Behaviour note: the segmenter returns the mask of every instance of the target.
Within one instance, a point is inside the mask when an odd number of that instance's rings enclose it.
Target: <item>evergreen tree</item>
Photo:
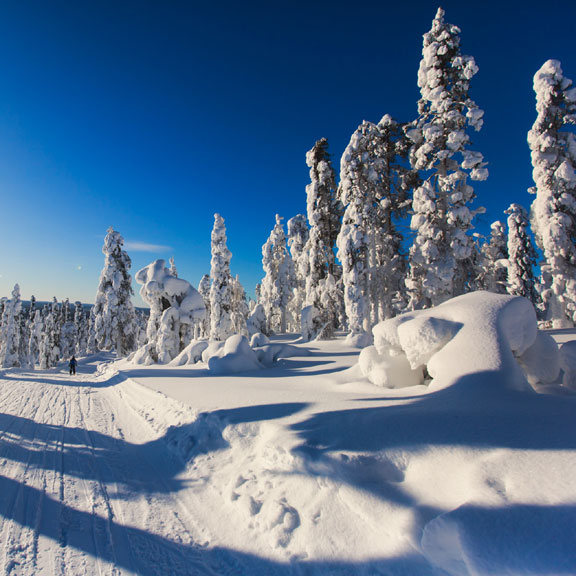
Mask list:
[[[220,214],[215,214],[215,221],[211,236],[211,266],[210,277],[212,281],[210,292],[210,339],[220,341],[225,340],[233,334],[232,311],[232,294],[230,264],[232,253],[228,250],[225,223]]]
[[[247,321],[249,310],[246,294],[237,274],[237,276],[231,280],[232,303],[231,307],[232,311],[231,320],[232,318],[233,333],[248,336]]]
[[[105,264],[100,276],[100,280],[94,306],[91,311],[91,324],[96,345],[100,350],[110,350],[114,349],[119,357],[125,356],[135,349],[137,328],[134,309],[131,299],[133,293],[130,274],[131,260],[127,253],[122,249],[124,241],[121,235],[110,227],[107,232],[102,250],[105,256]]]
[[[20,347],[21,331],[20,317],[22,306],[20,295],[20,289],[17,283],[12,292],[11,299],[5,302],[2,318],[2,325],[0,329],[0,366],[4,368],[21,367]]]
[[[29,319],[29,327],[28,352],[29,364],[32,369],[35,365],[39,363],[40,344],[42,339],[43,331],[42,311],[34,307],[32,316]]]
[[[430,31],[424,35],[423,51],[418,76],[421,98],[418,104],[419,117],[406,133],[414,143],[409,156],[414,169],[428,171],[429,175],[413,193],[411,228],[416,234],[410,253],[410,273],[406,283],[410,293],[410,307],[414,309],[433,306],[473,288],[475,244],[469,233],[475,213],[469,206],[476,196],[467,180],[485,180],[488,175],[482,154],[467,149],[470,142],[469,129],[481,130],[483,113],[469,96],[470,79],[479,71],[472,56],[461,56],[459,28],[444,22],[444,11],[439,8]]]
[[[76,336],[76,342],[75,355],[82,357],[86,355],[88,344],[88,329],[84,307],[80,301],[76,301],[74,311],[74,321]]]
[[[262,263],[265,274],[261,284],[260,295],[260,300],[266,315],[269,333],[285,333],[287,328],[287,312],[295,284],[295,276],[293,262],[287,249],[286,238],[282,224],[282,218],[276,214],[276,223],[267,241],[262,247]]]
[[[531,210],[531,221],[537,244],[544,254],[544,263],[541,268],[543,289],[542,296],[546,310],[546,318],[555,328],[575,326],[576,318],[576,141],[573,127],[576,123],[576,88],[572,87],[572,81],[564,77],[560,62],[549,59],[534,76],[538,117],[528,135],[528,141],[531,151],[535,187],[529,190],[537,195]]]
[[[57,301],[54,297],[52,304],[46,304],[42,311],[42,320],[43,330],[39,348],[39,363],[41,369],[47,369],[56,366],[60,358],[60,324],[59,322],[60,314]]]
[[[500,221],[496,221],[491,226],[491,234],[489,240],[482,245],[481,254],[481,265],[478,280],[478,288],[484,290],[501,294],[507,293],[506,285],[507,279],[507,273],[506,262],[508,258],[508,239],[504,225]]]
[[[306,285],[309,274],[309,256],[308,251],[309,230],[305,216],[300,214],[290,219],[287,223],[287,242],[294,267],[294,283],[293,294],[288,306],[287,321],[287,327],[290,332],[298,332],[300,329],[300,315],[306,301]]]
[[[328,151],[328,141],[323,138],[315,143],[315,146],[306,154],[306,162],[310,170],[310,184],[306,186],[307,202],[307,216],[310,227],[309,236],[305,252],[308,256],[308,262],[306,280],[306,304],[320,307],[320,295],[317,290],[320,282],[330,274],[340,277],[336,263],[334,250],[341,224],[341,219],[343,212],[343,206],[337,194],[336,177]]]
[[[208,339],[210,335],[210,308],[211,310],[210,298],[211,280],[209,275],[205,274],[202,278],[198,286],[198,290],[204,301],[206,308],[206,316],[203,322],[199,326],[197,338],[204,338]]]
[[[507,290],[509,294],[527,298],[536,306],[539,302],[539,297],[536,287],[534,269],[537,264],[537,254],[529,234],[529,226],[528,215],[525,209],[518,204],[512,204],[505,213],[508,214],[508,241]]]
[[[68,359],[76,353],[77,341],[78,334],[68,298],[62,303],[61,322],[60,330],[61,334],[61,358]]]
[[[376,323],[392,316],[401,291],[405,268],[401,247],[402,238],[397,230],[395,221],[405,208],[405,201],[410,171],[400,164],[401,155],[406,153],[405,140],[399,125],[389,116],[384,116],[378,125],[364,121],[354,134],[341,159],[340,200],[346,206],[338,239],[338,253],[343,269],[344,300],[352,339],[360,345],[369,340],[368,331]]]

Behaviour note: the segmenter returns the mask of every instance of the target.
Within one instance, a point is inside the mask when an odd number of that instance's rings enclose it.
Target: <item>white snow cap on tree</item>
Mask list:
[[[576,90],[569,79],[564,77],[560,62],[549,59],[534,76],[538,117],[528,135],[528,142],[531,153],[535,186],[530,191],[536,194],[531,210],[531,222],[537,243],[543,253],[545,262],[542,267],[543,300],[546,307],[546,318],[555,327],[572,327],[576,321],[576,248],[574,242],[576,234],[576,139],[573,127],[576,123]]]
[[[100,280],[94,306],[91,311],[91,330],[93,330],[96,344],[99,349],[104,350],[115,349],[118,356],[123,356],[134,350],[136,345],[137,327],[134,309],[131,298],[133,293],[131,284],[132,280],[129,271],[131,267],[131,259],[123,249],[124,238],[110,226],[107,232],[102,250],[105,256],[105,264],[100,276]]]
[[[210,277],[212,281],[210,292],[210,319],[211,325],[210,338],[214,340],[223,341],[234,333],[234,325],[232,321],[232,303],[233,299],[232,280],[230,269],[230,262],[232,255],[227,246],[227,242],[225,222],[220,214],[214,214],[215,220],[211,236],[211,266]]]
[[[432,170],[431,175],[414,191],[411,227],[416,235],[410,254],[411,273],[406,283],[411,293],[411,308],[417,308],[433,306],[473,288],[475,245],[469,233],[475,213],[469,206],[475,197],[473,188],[468,184],[468,180],[485,180],[488,174],[482,154],[466,149],[470,141],[468,127],[478,130],[482,127],[483,112],[469,96],[470,79],[479,71],[473,58],[460,54],[460,28],[444,22],[444,11],[439,8],[430,31],[424,35],[422,58],[418,75],[421,98],[418,104],[419,118],[407,131],[407,135],[414,142],[410,155],[411,165],[418,170]]]
[[[143,299],[150,307],[150,314],[147,331],[148,343],[136,353],[133,359],[136,363],[149,364],[153,362],[167,363],[174,359],[192,340],[195,326],[203,320],[206,313],[204,301],[199,292],[184,279],[173,276],[170,269],[166,268],[164,259],[159,259],[137,272],[135,279],[142,286],[140,293]]]

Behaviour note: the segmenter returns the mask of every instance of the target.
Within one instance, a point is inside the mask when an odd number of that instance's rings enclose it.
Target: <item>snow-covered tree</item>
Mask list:
[[[529,233],[529,223],[527,211],[518,204],[511,204],[505,213],[509,215],[507,220],[508,228],[508,238],[507,249],[508,253],[507,272],[507,290],[509,294],[527,298],[536,306],[539,302],[539,296],[536,286],[536,281],[534,270],[537,263],[537,254]]]
[[[20,348],[21,330],[20,317],[22,306],[20,295],[20,289],[18,284],[16,284],[11,295],[11,299],[5,302],[2,318],[2,324],[0,330],[0,366],[6,368],[17,367],[21,367]]]
[[[469,129],[481,130],[483,113],[469,96],[470,79],[479,71],[473,57],[462,55],[460,49],[460,28],[444,22],[444,11],[439,8],[430,31],[424,35],[423,50],[418,76],[421,98],[418,104],[419,116],[406,132],[413,143],[410,158],[413,169],[427,172],[426,179],[413,193],[411,228],[416,234],[410,253],[410,273],[406,283],[410,293],[410,308],[431,307],[470,289],[475,275],[474,265],[476,245],[470,233],[475,212],[470,206],[475,197],[474,190],[467,180],[485,180],[488,174],[482,154],[468,149],[470,141]]]
[[[146,364],[154,362],[167,363],[174,359],[191,341],[195,332],[195,326],[205,318],[205,307],[203,299],[196,289],[189,284],[186,280],[172,276],[170,269],[166,268],[164,260],[159,259],[137,272],[135,276],[136,281],[143,286],[140,291],[141,298],[150,306],[150,313],[147,332],[148,343],[137,351],[134,357],[135,361]]]
[[[507,273],[506,262],[508,258],[508,251],[507,244],[508,240],[505,228],[502,222],[498,221],[491,224],[491,233],[489,238],[483,245],[481,251],[481,264],[478,279],[478,288],[484,290],[501,294],[507,293],[506,286]]]
[[[262,305],[266,315],[268,326],[268,332],[274,332],[285,333],[287,326],[287,315],[288,305],[292,297],[295,284],[294,266],[290,254],[287,249],[286,238],[282,223],[282,218],[276,214],[276,223],[268,239],[262,248],[262,263],[265,274],[261,284],[259,301]]]
[[[210,333],[210,308],[211,310],[210,298],[211,280],[209,275],[205,274],[200,281],[198,287],[198,291],[203,298],[206,308],[206,316],[202,323],[199,326],[197,337],[209,339]]]
[[[45,305],[42,311],[42,320],[43,330],[39,348],[39,362],[41,370],[56,366],[60,358],[60,313],[57,300],[54,297],[53,303]]]
[[[336,177],[328,150],[328,141],[323,138],[315,143],[314,147],[306,154],[306,162],[310,170],[310,184],[306,186],[307,202],[307,216],[310,227],[309,236],[305,252],[308,257],[308,264],[306,274],[306,304],[319,306],[320,296],[317,292],[318,284],[330,274],[339,276],[335,256],[335,244],[340,230],[343,207],[337,193]]]
[[[68,359],[76,353],[77,341],[78,335],[76,326],[74,322],[74,319],[68,298],[62,303],[61,320],[61,325],[60,329],[61,333],[60,343],[61,358]]]
[[[169,267],[170,273],[173,277],[177,278],[178,276],[177,269],[175,265],[174,257],[170,257],[169,262]]]
[[[576,89],[568,78],[564,77],[560,62],[549,59],[534,76],[538,117],[528,135],[528,141],[531,153],[535,186],[530,191],[536,194],[531,210],[531,221],[536,240],[544,255],[544,263],[541,268],[543,289],[542,296],[546,309],[546,318],[555,327],[572,327],[576,320],[576,139],[573,127],[576,123]]]
[[[33,312],[29,319],[29,324],[28,355],[30,367],[34,367],[39,361],[40,344],[42,339],[43,329],[43,323],[41,310],[37,309],[34,306]]]
[[[363,345],[369,340],[368,331],[376,323],[393,315],[395,302],[401,290],[405,267],[401,249],[401,237],[396,228],[395,219],[403,206],[407,170],[399,165],[397,158],[400,153],[400,141],[404,139],[397,123],[386,114],[378,125],[364,121],[353,135],[342,157],[341,166],[340,198],[345,208],[341,230],[337,240],[338,254],[343,270],[344,297],[349,324],[350,337],[357,345]]]
[[[232,254],[227,247],[227,242],[225,222],[219,213],[214,215],[215,221],[211,236],[211,266],[210,277],[212,281],[210,292],[210,339],[224,341],[235,332],[232,321],[232,294],[230,264]]]
[[[80,356],[86,355],[88,344],[88,329],[86,316],[83,305],[80,301],[76,301],[74,311],[74,322],[76,334],[76,342],[75,355]]]
[[[248,336],[248,331],[246,322],[249,314],[249,308],[245,291],[237,275],[236,277],[231,279],[231,295],[232,293],[231,306],[232,313],[231,315],[233,334],[239,334],[244,336]]]
[[[130,275],[131,261],[127,253],[122,249],[124,240],[120,233],[114,231],[111,226],[107,232],[102,250],[105,256],[105,264],[100,276],[100,280],[94,306],[91,311],[91,321],[97,347],[102,350],[110,350],[114,349],[120,358],[135,349],[137,328],[134,309],[131,298],[133,293],[131,284],[132,280]]]
[[[306,218],[302,213],[290,219],[287,223],[287,242],[294,267],[294,282],[293,295],[288,305],[287,324],[289,332],[298,332],[300,328],[300,318],[301,312],[305,305],[306,299],[306,286],[309,268],[309,255],[307,251],[308,247],[309,231]]]

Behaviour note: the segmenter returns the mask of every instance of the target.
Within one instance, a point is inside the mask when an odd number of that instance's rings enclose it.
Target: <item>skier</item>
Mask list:
[[[70,375],[75,375],[76,373],[76,369],[77,361],[75,358],[75,356],[72,356],[69,362],[69,365]]]

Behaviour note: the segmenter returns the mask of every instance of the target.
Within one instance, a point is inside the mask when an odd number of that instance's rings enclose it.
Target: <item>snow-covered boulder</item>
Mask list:
[[[530,390],[530,385],[551,383],[557,379],[560,367],[560,356],[555,342],[550,336],[538,332],[536,315],[532,304],[524,298],[479,291],[457,297],[434,308],[407,313],[379,324],[373,330],[374,346],[364,349],[358,362],[362,373],[376,385],[397,388],[426,382],[428,376],[431,389],[445,388],[468,376],[484,374],[484,381],[490,381],[492,385],[511,389]]]

